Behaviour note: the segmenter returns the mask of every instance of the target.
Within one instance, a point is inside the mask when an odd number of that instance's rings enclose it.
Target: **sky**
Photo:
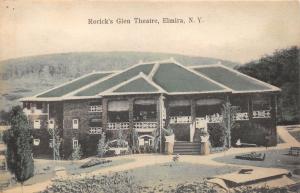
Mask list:
[[[168,2],[108,2],[86,1],[21,1],[3,0],[0,4],[0,60],[26,56],[57,53],[101,51],[137,51],[175,53],[194,56],[212,57],[242,63],[257,59],[266,54],[271,54],[274,50],[288,47],[294,45],[300,45],[300,6],[298,1],[278,2],[260,2],[256,1],[250,2]],[[136,17],[147,19],[158,19],[159,24],[115,24],[116,18],[131,19]],[[186,24],[170,24],[162,23],[162,18],[179,18],[185,20]],[[88,19],[106,19],[113,19],[114,24],[88,24]],[[201,23],[188,23],[188,17],[201,18]]]

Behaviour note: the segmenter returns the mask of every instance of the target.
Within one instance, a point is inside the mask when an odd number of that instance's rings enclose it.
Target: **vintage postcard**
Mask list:
[[[298,1],[115,1],[99,1],[1,0],[0,8],[0,191],[5,193],[30,192],[55,193],[209,193],[229,192],[244,193],[281,193],[300,192],[300,76],[299,72],[300,26],[300,5]]]

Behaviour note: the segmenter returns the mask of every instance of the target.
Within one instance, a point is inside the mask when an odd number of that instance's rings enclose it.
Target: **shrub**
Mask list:
[[[97,159],[92,159],[80,166],[80,168],[85,168],[92,167],[92,166],[108,163],[113,161],[110,160],[100,159],[96,158]]]
[[[106,136],[105,132],[102,132],[101,134],[101,138],[99,140],[97,148],[97,154],[99,157],[103,157],[105,154],[109,149],[108,144],[106,142]]]
[[[209,124],[208,127],[208,131],[210,138],[209,138],[211,145],[213,148],[216,147],[222,147],[224,146],[225,136],[225,131],[223,127],[218,124]]]
[[[71,157],[72,160],[80,160],[82,156],[82,154],[81,145],[79,145],[74,149],[73,150]]]

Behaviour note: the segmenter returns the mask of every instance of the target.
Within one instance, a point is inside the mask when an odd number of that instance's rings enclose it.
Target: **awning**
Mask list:
[[[128,111],[129,109],[129,101],[125,100],[120,100],[118,101],[110,101],[108,104],[108,111],[112,111],[116,112],[121,111]]]
[[[222,103],[224,101],[220,99],[200,99],[196,101],[196,103],[198,106],[205,105],[217,105]]]
[[[191,105],[191,101],[190,100],[182,99],[180,100],[175,100],[169,101],[169,105],[170,107],[181,106],[190,106]]]
[[[156,104],[156,100],[152,99],[138,99],[134,101],[134,104],[141,105],[155,105]]]

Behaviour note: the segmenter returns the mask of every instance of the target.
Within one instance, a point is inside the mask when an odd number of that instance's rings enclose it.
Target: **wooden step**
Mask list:
[[[178,141],[174,143],[174,145],[173,154],[188,155],[199,155],[200,153],[201,148],[201,144],[200,143],[188,142],[178,142]]]

